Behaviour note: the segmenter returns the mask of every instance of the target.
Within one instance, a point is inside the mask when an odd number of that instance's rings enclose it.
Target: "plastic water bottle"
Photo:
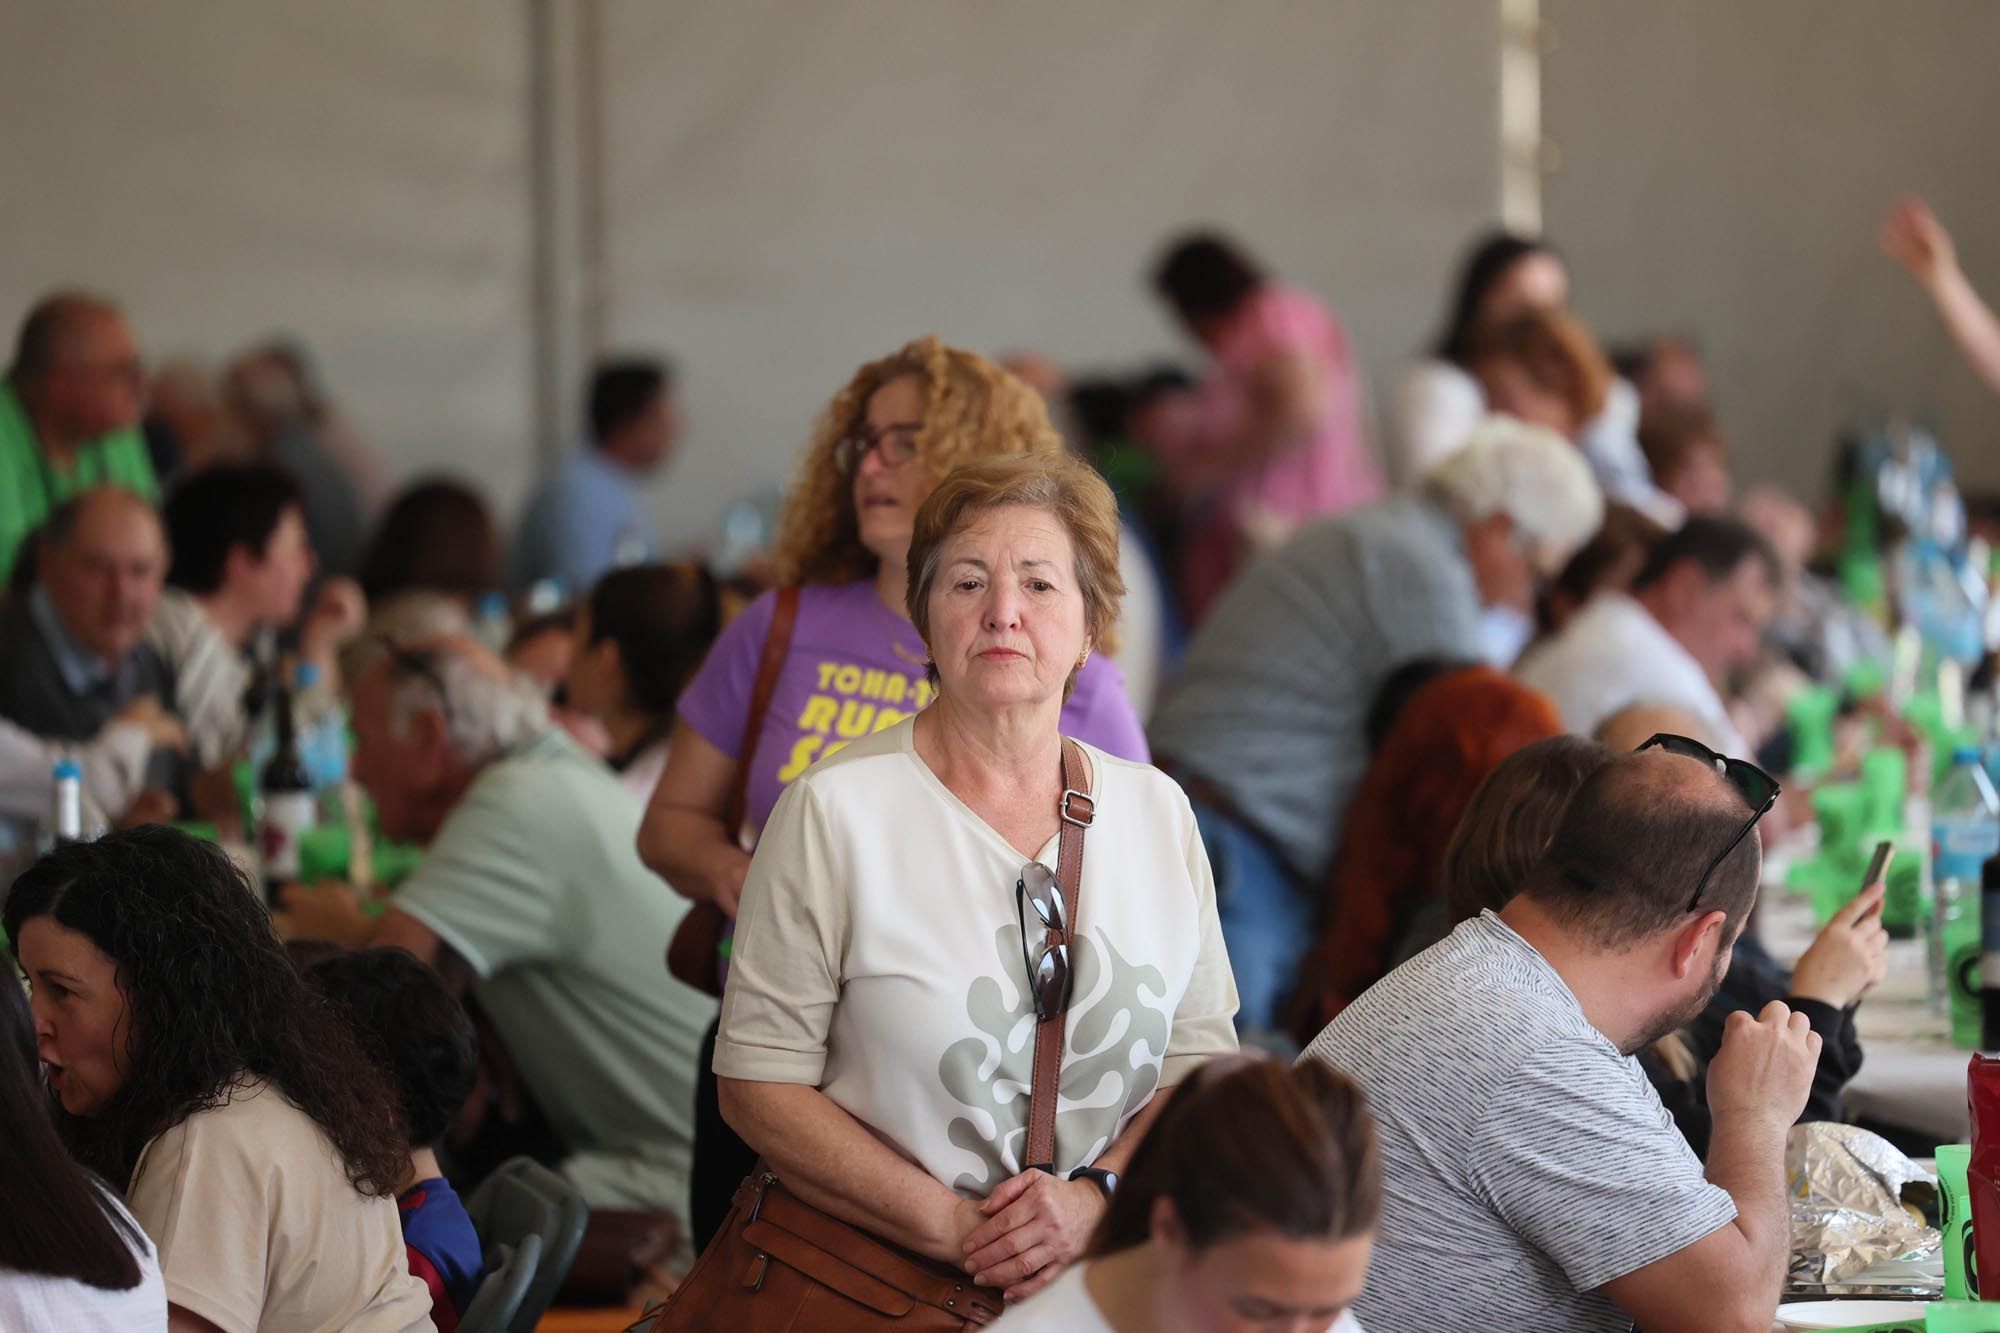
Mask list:
[[[299,750],[316,792],[323,802],[346,781],[348,769],[348,723],[342,703],[323,684],[318,666],[310,662],[301,662],[295,672],[296,695],[295,708]]]
[[[1964,921],[1981,913],[1984,864],[2000,853],[2000,797],[1986,774],[1978,748],[1967,746],[1955,751],[1951,769],[1933,797],[1933,851],[1934,903],[1928,926],[1930,993],[1933,1009],[1943,1013],[1948,993],[1947,935],[1956,938]]]
[[[547,576],[534,582],[527,593],[526,610],[530,616],[541,616],[555,611],[563,606],[569,595],[565,579],[555,576]]]
[[[512,631],[512,623],[506,594],[497,590],[488,592],[479,599],[474,634],[480,642],[497,655],[504,654]]]
[[[1963,560],[1930,541],[1914,540],[1903,544],[1894,555],[1898,598],[1904,622],[1917,630],[1932,660],[1954,660],[1969,669],[1983,656],[1986,645],[1984,588],[1968,577],[1969,567]]]
[[[53,783],[51,810],[41,840],[43,851],[58,845],[83,841],[83,801],[81,768],[74,758],[63,758],[55,764],[52,777]]]
[[[108,831],[108,822],[103,813],[83,790],[81,765],[74,757],[63,757],[53,766],[50,810],[38,834],[36,850],[42,854],[61,844],[95,841]]]

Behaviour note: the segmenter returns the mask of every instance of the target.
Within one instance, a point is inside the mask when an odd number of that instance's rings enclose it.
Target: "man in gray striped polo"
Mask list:
[[[1778,1302],[1789,1244],[1783,1157],[1787,1131],[1805,1104],[1821,1043],[1803,1018],[1775,1001],[1757,1018],[1734,1013],[1706,1079],[1714,1132],[1706,1170],[1685,1143],[1632,1055],[1697,1015],[1718,987],[1757,891],[1761,860],[1753,807],[1704,762],[1656,749],[1619,756],[1586,782],[1570,803],[1540,864],[1501,913],[1484,912],[1371,988],[1321,1033],[1302,1058],[1326,1060],[1360,1082],[1380,1123],[1386,1199],[1376,1257],[1357,1315],[1371,1333],[1609,1333],[1639,1324],[1651,1333],[1768,1333]]]

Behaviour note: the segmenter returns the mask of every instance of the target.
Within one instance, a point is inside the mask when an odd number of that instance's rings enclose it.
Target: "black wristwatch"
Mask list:
[[[1108,1199],[1114,1195],[1118,1185],[1118,1176],[1114,1172],[1086,1166],[1075,1169],[1067,1178],[1071,1181],[1086,1179],[1097,1186]]]

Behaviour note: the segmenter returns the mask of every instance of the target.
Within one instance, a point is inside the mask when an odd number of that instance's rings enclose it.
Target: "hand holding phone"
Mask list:
[[[1885,891],[1881,878],[1894,847],[1892,842],[1878,843],[1862,891],[1830,920],[1795,967],[1791,992],[1796,997],[1816,999],[1840,1009],[1850,1007],[1881,980],[1886,966],[1887,933],[1879,922]]]

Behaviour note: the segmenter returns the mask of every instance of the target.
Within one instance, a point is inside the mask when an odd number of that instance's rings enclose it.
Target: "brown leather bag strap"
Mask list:
[[[1065,931],[1048,930],[1048,947],[1071,946],[1079,919],[1077,915],[1086,831],[1094,820],[1094,802],[1089,794],[1083,754],[1076,742],[1064,737],[1057,878],[1064,905]],[[1068,995],[1060,1008],[1037,1026],[1024,1169],[1055,1170],[1055,1126],[1060,1073],[1065,1042]],[[1070,947],[1070,967],[1075,967],[1075,950]]]
[[[801,586],[793,584],[779,589],[776,595],[772,620],[768,627],[745,721],[744,735],[738,751],[736,777],[724,815],[725,826],[732,840],[740,838],[746,815],[751,768],[765,717],[769,710],[787,657],[801,599]]]

